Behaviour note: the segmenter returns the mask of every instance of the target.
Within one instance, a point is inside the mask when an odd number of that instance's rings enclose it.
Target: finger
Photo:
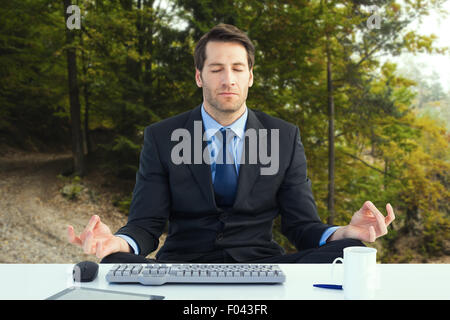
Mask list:
[[[93,249],[94,239],[92,231],[88,231],[85,239],[83,243],[83,249],[86,254],[93,254],[95,253],[95,249]]]
[[[363,207],[369,208],[369,210],[371,205],[372,207],[373,203],[370,201],[368,200],[364,202]]]
[[[70,224],[67,228],[68,239],[70,243],[81,246],[82,244],[81,239],[77,236],[75,234],[74,229]]]
[[[369,207],[369,208],[374,214],[376,213],[384,217],[383,215],[378,209],[372,202],[368,202],[370,203],[368,207]]]
[[[374,210],[376,210],[376,208],[374,204],[370,201],[365,201],[361,209],[360,209],[362,213],[366,215],[368,217],[373,217],[375,214]]]
[[[388,213],[387,217],[385,219],[385,223],[387,227],[391,222],[395,220],[395,216],[394,211],[390,203],[389,202],[386,206],[386,209]]]
[[[89,221],[84,231],[86,233],[90,231],[93,231],[94,227],[95,227],[99,220],[99,216],[95,215],[93,215]]]
[[[380,233],[378,236],[381,236],[387,234],[387,230],[385,222],[385,218],[377,208],[372,204],[372,206],[370,206],[371,210],[375,217],[377,221],[377,225],[379,229]]]

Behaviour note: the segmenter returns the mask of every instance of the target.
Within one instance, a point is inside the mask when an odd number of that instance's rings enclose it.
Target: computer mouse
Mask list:
[[[74,266],[73,273],[73,277],[74,281],[79,282],[89,282],[94,280],[97,276],[99,267],[97,263],[90,261],[83,261],[78,263]]]

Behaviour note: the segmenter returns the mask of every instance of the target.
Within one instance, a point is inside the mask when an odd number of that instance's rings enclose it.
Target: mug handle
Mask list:
[[[332,263],[331,270],[331,275],[330,277],[332,282],[335,283],[334,276],[334,271],[336,263],[340,261],[343,265],[344,263],[344,259],[340,257],[336,258]]]

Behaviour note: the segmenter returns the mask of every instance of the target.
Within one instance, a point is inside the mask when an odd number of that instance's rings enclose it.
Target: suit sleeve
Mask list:
[[[157,146],[150,127],[147,127],[144,132],[144,144],[140,156],[139,168],[136,177],[136,183],[133,192],[132,200],[127,224],[116,232],[116,235],[122,234],[131,237],[137,244],[139,248],[139,255],[146,256],[153,251],[157,249],[159,242],[159,238],[163,231],[168,218],[171,203],[168,176],[167,172],[161,162]]]
[[[294,143],[291,161],[279,190],[278,195],[278,202],[280,207],[281,223],[281,231],[298,250],[318,247],[323,233],[332,226],[322,223],[318,215],[316,206],[311,187],[311,181],[307,176],[307,163],[303,145],[300,138],[300,130],[296,128],[293,141]]]

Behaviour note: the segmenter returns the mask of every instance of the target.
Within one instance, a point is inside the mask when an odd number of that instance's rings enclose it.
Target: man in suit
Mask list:
[[[249,262],[328,263],[341,254],[346,246],[364,245],[361,241],[371,242],[387,233],[387,226],[395,219],[392,207],[388,203],[386,217],[368,200],[353,216],[349,225],[339,227],[325,224],[320,221],[307,174],[307,164],[299,128],[285,121],[246,107],[246,101],[249,88],[253,83],[254,46],[244,32],[231,25],[220,24],[212,29],[199,40],[194,53],[196,84],[203,89],[203,103],[192,110],[148,126],[145,130],[143,147],[127,224],[114,233],[94,215],[82,234],[77,237],[72,226],[68,227],[69,241],[83,248],[85,253],[97,255],[104,262],[150,262],[144,257],[158,248],[159,239],[168,220],[169,224],[167,239],[156,256],[158,262]],[[281,218],[282,233],[299,249],[295,254],[287,254],[272,238],[273,221],[279,214]],[[262,174],[268,167],[267,159],[271,160],[269,174]],[[258,149],[258,161],[252,161]]]

